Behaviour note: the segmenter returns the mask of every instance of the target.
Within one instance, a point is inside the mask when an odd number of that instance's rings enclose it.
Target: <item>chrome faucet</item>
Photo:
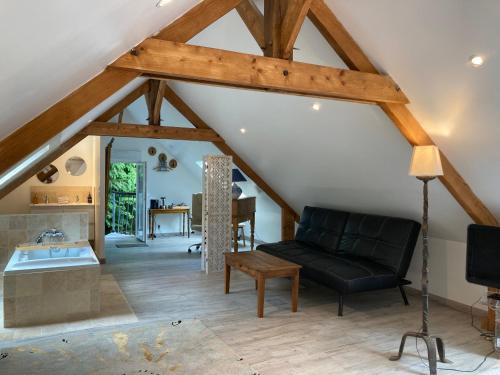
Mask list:
[[[40,233],[34,241],[38,244],[44,243],[44,238],[48,238],[51,240],[48,242],[60,242],[64,240],[65,236],[63,232],[54,228],[55,229],[48,229]]]

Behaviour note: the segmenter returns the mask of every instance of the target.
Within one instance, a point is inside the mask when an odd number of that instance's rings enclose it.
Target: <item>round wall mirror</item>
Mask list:
[[[69,175],[74,176],[79,176],[83,174],[86,170],[86,164],[85,160],[80,157],[72,157],[67,160],[65,164],[65,168]]]
[[[49,184],[53,183],[57,180],[59,176],[59,172],[57,168],[54,165],[50,164],[51,165],[47,166],[37,173],[37,177],[39,181],[45,184]]]

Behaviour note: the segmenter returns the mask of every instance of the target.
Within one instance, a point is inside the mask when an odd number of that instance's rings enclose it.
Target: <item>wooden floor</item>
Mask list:
[[[107,262],[102,273],[114,275],[139,321],[162,319],[180,320],[197,317],[262,375],[287,374],[427,374],[428,370],[417,355],[414,340],[408,340],[405,356],[398,362],[390,362],[387,358],[397,350],[402,332],[419,329],[420,313],[418,300],[410,296],[410,306],[404,306],[397,290],[390,290],[360,294],[345,298],[344,317],[337,317],[336,295],[331,290],[309,283],[301,284],[298,313],[290,313],[289,280],[272,279],[266,284],[265,319],[256,318],[256,293],[253,280],[236,270],[232,276],[231,293],[224,295],[223,273],[207,275],[200,271],[200,255],[187,253],[187,244],[197,243],[197,238],[172,237],[151,242],[148,248],[116,248],[111,240],[107,246]],[[445,368],[473,369],[492,348],[491,343],[484,340],[470,325],[470,316],[436,303],[431,304],[431,331],[444,338],[448,357],[455,363],[439,366]],[[476,374],[500,374],[500,363],[493,355]],[[420,353],[425,356],[425,348],[420,344]]]

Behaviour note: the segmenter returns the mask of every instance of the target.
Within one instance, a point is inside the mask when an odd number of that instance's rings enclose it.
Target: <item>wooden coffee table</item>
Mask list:
[[[284,277],[291,278],[292,282],[291,291],[291,308],[292,312],[296,312],[298,303],[299,277],[299,272],[302,266],[295,264],[260,251],[249,251],[251,252],[229,253],[225,253],[225,293],[228,294],[230,287],[230,277],[231,267],[239,270],[249,275],[255,279],[258,292],[257,307],[257,316],[263,319],[264,307],[265,280],[269,278]]]

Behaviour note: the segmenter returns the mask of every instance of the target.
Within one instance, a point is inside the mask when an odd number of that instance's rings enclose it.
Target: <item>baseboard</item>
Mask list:
[[[458,311],[470,314],[471,310],[471,306],[433,294],[429,293],[429,300],[442,304]],[[483,317],[487,316],[487,311],[476,307],[472,307],[472,312],[475,317]],[[405,290],[407,291],[407,294],[419,296],[422,294],[420,290],[410,286],[405,286]]]

